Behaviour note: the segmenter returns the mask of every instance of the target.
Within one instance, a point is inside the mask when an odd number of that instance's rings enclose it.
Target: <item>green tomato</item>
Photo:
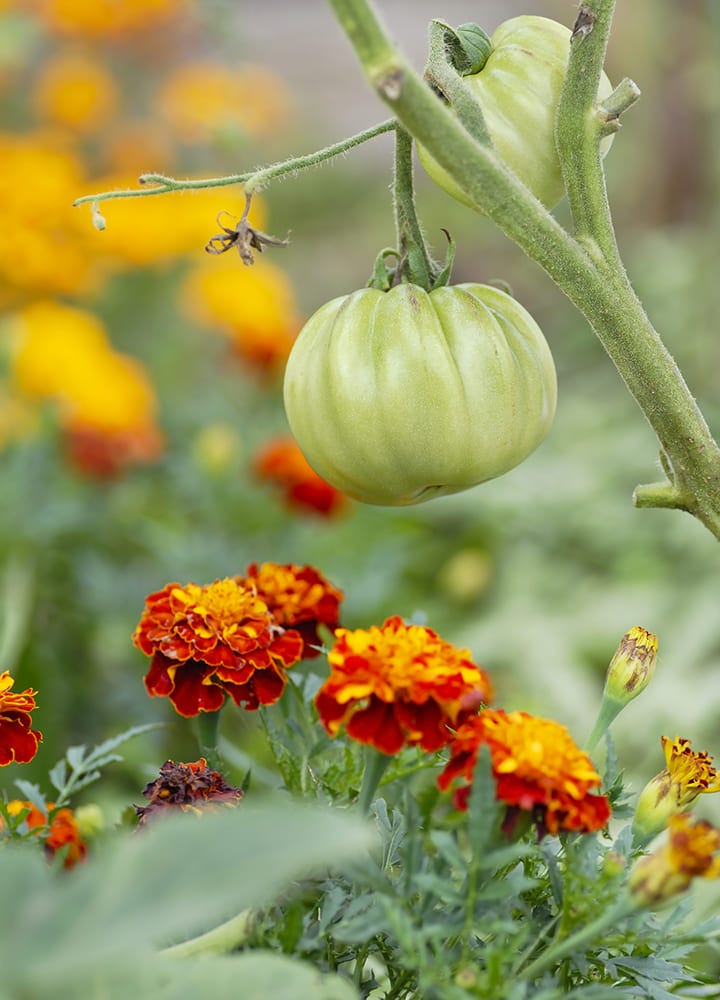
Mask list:
[[[483,68],[477,73],[464,77],[465,82],[481,107],[488,132],[498,154],[533,194],[549,209],[554,208],[564,195],[564,185],[555,142],[555,118],[569,58],[571,32],[566,26],[541,16],[523,15],[502,23],[491,37],[491,51]],[[424,148],[418,146],[419,158],[430,177],[448,193],[465,204],[473,204],[450,176]],[[606,75],[602,73],[598,91],[600,102],[612,92],[612,86]],[[601,151],[604,156],[613,140],[611,135],[602,141]]]
[[[427,291],[412,284],[400,284],[385,292],[369,287],[326,303],[307,321],[293,347],[284,376],[284,403],[290,427],[309,464],[334,487],[365,504],[405,505],[464,490],[503,474],[524,460],[543,440],[551,424],[556,406],[556,374],[550,350],[537,324],[521,305],[498,288],[480,284],[464,284]]]

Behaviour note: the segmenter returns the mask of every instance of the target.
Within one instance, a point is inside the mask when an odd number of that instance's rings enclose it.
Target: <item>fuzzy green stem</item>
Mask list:
[[[637,904],[625,896],[613,907],[601,914],[598,918],[549,948],[519,974],[521,978],[529,982],[535,981],[540,974],[576,952],[580,952],[589,945],[598,947],[602,939],[602,934],[610,927],[619,923],[638,908]]]
[[[448,41],[453,39],[458,35],[450,26],[439,20],[433,20],[430,25],[428,59],[424,76],[434,89],[438,91],[452,107],[459,120],[470,135],[485,146],[492,146],[481,107],[464,82],[458,71],[448,60]]]
[[[398,268],[409,281],[429,291],[432,287],[435,268],[425,243],[415,207],[412,150],[414,145],[411,137],[403,128],[397,128],[395,136],[395,149],[393,193],[399,259]]]
[[[224,766],[218,749],[219,735],[219,730],[222,708],[213,712],[200,712],[196,720],[197,738],[201,756],[205,758],[210,769],[222,771]]]
[[[175,958],[184,958],[202,955],[227,953],[237,948],[245,942],[252,925],[252,911],[244,910],[237,915],[207,932],[186,941],[162,949],[160,954],[166,957]]]
[[[601,103],[596,115],[602,123],[601,134],[612,134],[620,128],[619,117],[637,102],[642,94],[636,83],[628,78],[624,78],[611,94]]]
[[[583,748],[587,754],[591,754],[597,745],[626,704],[604,697],[594,726]]]
[[[692,495],[678,488],[671,483],[666,481],[642,485],[635,488],[633,495],[633,503],[638,508],[664,508],[668,509],[691,510],[693,501]]]
[[[633,290],[617,253],[597,150],[599,123],[589,104],[569,117],[582,125],[582,136],[576,139],[587,151],[565,169],[573,189],[575,223],[585,235],[576,241],[505,166],[491,148],[473,138],[456,115],[446,107],[393,48],[369,0],[328,0],[361,60],[369,80],[403,126],[421,143],[479,209],[528,255],[540,265],[587,318],[658,437],[673,471],[674,485],[693,498],[687,509],[720,539],[720,451],[673,358],[668,353]],[[595,14],[595,28],[573,47],[568,74],[571,79],[585,71],[599,74],[613,7],[613,0],[594,0],[593,4],[583,4]],[[566,109],[575,92],[584,100],[586,91],[594,96],[597,88],[570,83],[562,100]],[[564,110],[562,156],[568,156],[568,112]]]
[[[256,193],[272,181],[285,176],[295,174],[301,170],[316,166],[384,133],[394,130],[396,126],[394,119],[390,119],[313,153],[291,158],[259,169],[222,177],[198,179],[177,179],[157,173],[146,173],[139,176],[140,183],[157,185],[151,188],[121,190],[81,196],[73,202],[74,206],[108,200],[150,196],[183,191],[199,190],[243,184],[247,194]]]
[[[365,752],[365,762],[361,787],[357,803],[360,812],[364,815],[368,813],[374,800],[377,789],[384,773],[392,759],[391,755],[385,754],[373,747],[367,746]]]

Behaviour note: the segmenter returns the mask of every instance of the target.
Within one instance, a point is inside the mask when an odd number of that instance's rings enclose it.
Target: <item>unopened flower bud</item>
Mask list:
[[[657,636],[636,625],[623,637],[608,669],[604,694],[611,700],[624,705],[639,695],[649,684],[654,674],[657,659],[658,643]]]
[[[96,804],[88,804],[77,807],[74,811],[75,819],[80,836],[85,840],[90,840],[99,834],[106,827],[106,822],[104,814],[101,808]]]

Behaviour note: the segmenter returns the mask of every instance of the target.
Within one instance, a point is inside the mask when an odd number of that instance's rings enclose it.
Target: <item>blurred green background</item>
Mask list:
[[[9,795],[14,776],[40,780],[69,743],[98,741],[130,725],[163,720],[165,728],[130,745],[127,765],[109,771],[105,795],[129,802],[165,758],[195,759],[192,732],[165,701],[148,699],[141,682],[147,663],[129,641],[147,595],[170,581],[203,583],[242,572],[253,561],[311,563],[345,592],[343,624],[361,628],[395,613],[424,622],[456,645],[467,646],[496,680],[499,704],[556,718],[582,742],[595,717],[606,666],[624,631],[637,624],[659,634],[661,658],[653,685],[615,724],[618,751],[636,787],[662,768],[660,734],[689,736],[696,748],[720,754],[720,631],[717,542],[696,521],[679,512],[633,510],[634,485],[660,477],[655,438],[583,319],[543,274],[484,219],[450,200],[418,169],[418,206],[428,236],[442,254],[444,226],[458,242],[455,281],[504,279],[545,330],[560,374],[556,425],[545,443],[518,470],[464,494],[404,510],[350,506],[334,518],[288,508],[281,493],[252,473],[254,455],[273,435],[286,433],[279,375],[259,371],[230,352],[229,341],[199,324],[181,291],[188,272],[205,262],[202,240],[167,263],[117,268],[94,292],[51,293],[102,318],[114,348],[141,360],[156,390],[165,448],[161,458],[101,481],[78,473],[68,463],[52,409],[32,435],[8,435],[0,459],[0,553],[3,565],[1,668],[39,691],[34,723],[45,735],[41,752],[31,765],[8,767],[2,777]],[[624,259],[640,295],[714,428],[720,426],[718,319],[720,315],[718,185],[720,177],[720,19],[714,0],[637,0],[619,6],[606,68],[614,83],[629,75],[643,90],[606,159],[607,182]],[[128,103],[159,131],[163,114],[152,98],[161,78],[198,57],[227,66],[262,65],[285,84],[289,111],[272,130],[219,127],[202,142],[178,144],[164,169],[175,176],[217,176],[319,148],[384,118],[326,4],[186,3],[154,49],[139,30],[108,38],[53,29],[40,1],[4,13],[15,42],[2,57],[5,134],[46,134],[49,126],[28,96],[47,62],[68,45],[98,54]],[[330,165],[275,185],[264,194],[268,233],[292,233],[290,246],[271,257],[291,281],[301,319],[329,298],[365,285],[376,252],[394,240],[389,189],[393,141],[385,136]],[[390,0],[378,3],[400,44],[421,68],[427,20],[476,21],[489,30],[514,13],[531,12],[571,23],[575,9],[567,2],[503,3]],[[49,291],[8,284],[4,325],[9,384],[12,378],[12,324],[19,311]],[[86,183],[108,171],[98,148],[120,128],[112,114],[80,141],[92,163]],[[233,709],[225,712],[224,734],[240,747],[256,752],[256,719]],[[223,427],[231,444],[219,461],[203,445],[207,425]],[[130,202],[107,205],[108,235]],[[166,225],[181,217],[187,202],[175,195]],[[94,233],[85,209],[81,219],[100,254],[105,234]],[[143,169],[156,169],[153,149],[144,165],[142,142],[134,151]],[[39,219],[45,213],[42,190],[31,192]],[[154,237],[138,233],[150,261]],[[217,231],[212,211],[205,238]]]

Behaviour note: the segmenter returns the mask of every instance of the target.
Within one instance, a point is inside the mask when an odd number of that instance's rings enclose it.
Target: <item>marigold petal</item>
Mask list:
[[[388,754],[397,754],[405,744],[405,733],[395,717],[395,706],[384,703],[373,697],[368,706],[353,713],[347,723],[347,734],[361,743],[372,745],[382,752]]]
[[[178,713],[184,717],[194,717],[201,712],[214,712],[221,708],[226,698],[222,687],[211,682],[205,675],[205,670],[198,664],[189,662],[178,667],[175,677],[175,683],[172,691],[169,696],[171,701]]]

